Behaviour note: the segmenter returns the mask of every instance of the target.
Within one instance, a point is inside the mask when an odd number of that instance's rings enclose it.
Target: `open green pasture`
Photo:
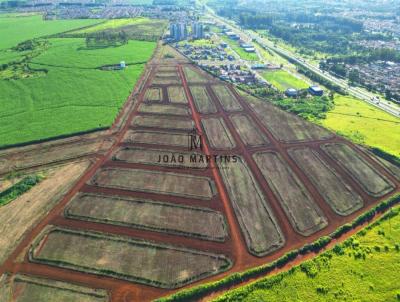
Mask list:
[[[121,46],[87,50],[84,39],[49,39],[49,47],[43,53],[36,57],[28,64],[30,68],[45,69],[49,72],[43,76],[13,80],[0,80],[0,105],[2,109],[0,115],[0,142],[1,146],[54,137],[111,125],[144,68],[144,62],[149,59],[156,45],[154,42],[130,41],[126,44]],[[134,64],[123,70],[103,71],[95,68],[103,65],[118,64],[121,60]]]
[[[289,88],[302,89],[307,88],[309,85],[301,79],[300,79],[296,77],[290,73],[284,70],[277,70],[275,71],[267,71],[262,73],[262,76],[269,82],[274,86],[280,90],[283,91]]]
[[[225,42],[239,55],[241,59],[249,61],[258,61],[259,59],[256,53],[250,53],[246,52],[243,48],[241,48],[238,41],[235,41],[230,39],[226,36],[225,35],[221,35],[221,37],[223,40]]]
[[[248,301],[267,302],[303,301],[398,301],[400,297],[400,290],[396,273],[400,271],[400,207],[392,209],[389,215],[351,237],[343,243],[337,245],[331,250],[325,252],[317,257],[278,275],[268,277],[249,285],[229,292],[213,301]]]
[[[76,33],[91,33],[101,31],[107,29],[114,29],[116,28],[145,23],[151,22],[151,20],[147,18],[140,17],[140,18],[118,19],[112,19],[87,28],[75,31],[73,32]]]

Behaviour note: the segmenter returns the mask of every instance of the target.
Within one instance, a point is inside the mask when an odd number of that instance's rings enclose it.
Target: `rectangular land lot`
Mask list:
[[[208,139],[213,149],[218,149],[227,150],[235,148],[236,144],[223,119],[221,118],[203,118],[202,123],[204,128]]]
[[[206,87],[202,86],[190,86],[190,90],[194,100],[195,105],[198,111],[203,114],[214,113],[218,112],[215,105],[211,99],[206,89]]]
[[[176,86],[171,86],[167,88],[169,100],[171,103],[186,104],[188,103],[185,92],[183,88],[184,87]]]
[[[194,125],[193,121],[190,119],[176,118],[174,117],[156,116],[147,115],[141,116],[140,115],[133,118],[132,126],[141,127],[153,127],[165,129],[185,130],[189,131],[193,129]]]
[[[301,168],[305,174],[309,177],[312,182],[324,199],[338,215],[346,216],[361,208],[363,204],[362,198],[342,179],[337,171],[321,158],[321,156],[315,151],[309,148],[303,148],[301,149],[292,149],[288,151],[290,155]]]
[[[334,134],[323,128],[312,123],[306,121],[301,118],[286,112],[265,101],[260,100],[252,96],[243,93],[244,96],[260,120],[264,125],[273,135],[277,139],[284,142],[296,142],[303,141],[322,140],[332,138]]]
[[[5,276],[0,279],[0,301],[27,302],[53,301],[62,302],[76,301],[83,302],[105,302],[109,301],[109,296],[105,290],[97,289],[92,289],[64,282],[23,275],[17,275],[14,277]]]
[[[119,150],[113,157],[113,160],[126,162],[130,163],[134,163],[154,165],[158,165],[171,167],[190,168],[203,169],[207,167],[207,163],[203,161],[199,161],[200,154],[194,153],[180,152],[165,150],[150,149],[136,148],[127,147]]]
[[[211,87],[213,88],[212,89],[218,98],[221,104],[225,110],[230,112],[235,111],[239,111],[243,109],[242,107],[236,98],[232,93],[228,87],[224,85],[215,85]]]
[[[102,187],[114,188],[119,189],[160,194],[171,195],[189,198],[194,198],[208,200],[212,198],[215,194],[215,186],[213,182],[210,178],[185,174],[181,174],[168,172],[163,172],[147,170],[115,168],[103,168],[97,172],[90,182],[90,184]]]
[[[188,136],[185,134],[176,133],[168,132],[152,131],[140,130],[129,130],[125,135],[124,142],[129,143],[151,144],[156,145],[160,145],[180,147],[188,147]]]
[[[158,72],[156,76],[159,78],[170,77],[175,77],[175,78],[179,77],[179,73],[178,75],[177,71],[169,71],[167,72]]]
[[[143,103],[139,108],[139,112],[147,113],[162,114],[169,115],[173,115],[188,116],[190,113],[189,109],[184,107],[180,107],[169,104],[164,104],[166,105],[160,104],[149,104]]]
[[[253,155],[253,157],[266,180],[280,202],[290,222],[297,232],[305,236],[310,235],[318,231],[327,226],[328,222],[322,211],[315,202],[303,184],[294,174],[287,163],[275,152],[261,152]]]
[[[154,85],[159,85],[176,84],[181,84],[181,80],[180,78],[176,76],[170,77],[164,77],[157,75],[156,76],[151,83]]]
[[[240,157],[237,163],[221,164],[220,171],[235,212],[238,220],[248,248],[251,253],[257,256],[264,256],[278,249],[284,245],[285,240],[281,232],[280,228],[274,215],[270,208],[267,200],[260,189],[251,171],[243,160]]]
[[[392,182],[382,175],[376,170],[359,154],[346,144],[334,143],[322,145],[322,149],[352,176],[369,195],[379,197],[391,192],[394,188],[394,186]]]
[[[221,213],[205,208],[198,208],[159,202],[147,200],[88,194],[82,194],[75,197],[70,203],[65,212],[66,217],[71,218],[125,226],[173,234],[199,238],[215,241],[224,241],[227,234],[227,227],[223,216]]]
[[[36,240],[29,253],[31,261],[74,270],[113,277],[163,288],[175,288],[218,273],[228,269],[231,265],[231,261],[224,256],[176,247],[168,245],[155,244],[126,237],[108,235],[100,233],[77,231],[59,228],[53,228]]]
[[[229,116],[230,118],[240,136],[242,140],[246,146],[254,147],[258,146],[267,145],[270,143],[266,136],[261,131],[255,124],[251,118],[244,114],[237,114]]]
[[[185,67],[183,68],[186,79],[188,83],[204,83],[208,82],[208,78],[196,71],[189,67]]]
[[[162,90],[159,88],[150,88],[146,91],[145,96],[145,101],[148,102],[160,102],[162,99]]]

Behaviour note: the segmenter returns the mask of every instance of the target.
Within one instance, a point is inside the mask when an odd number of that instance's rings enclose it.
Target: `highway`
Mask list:
[[[267,48],[275,52],[284,57],[289,58],[295,62],[295,63],[304,67],[344,89],[349,94],[370,104],[396,117],[400,117],[400,106],[386,100],[378,99],[376,95],[362,88],[349,86],[347,81],[338,78],[320,69],[316,66],[297,56],[293,53],[281,47],[262,37],[256,32],[247,30],[243,30],[236,25],[232,21],[216,15],[212,9],[206,6],[207,11],[211,18],[219,23],[225,25],[230,30],[239,35],[243,40],[248,41],[254,40],[263,47]]]

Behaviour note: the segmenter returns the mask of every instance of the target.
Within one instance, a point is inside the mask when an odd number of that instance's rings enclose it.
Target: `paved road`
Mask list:
[[[206,7],[209,15],[211,15],[214,20],[226,26],[231,30],[240,35],[243,40],[248,41],[253,40],[257,41],[260,45],[270,49],[275,52],[294,61],[298,64],[301,65],[342,88],[351,95],[387,112],[388,113],[398,117],[400,116],[400,106],[385,100],[381,100],[379,101],[373,100],[376,96],[376,95],[362,88],[349,86],[347,81],[335,77],[330,74],[323,71],[316,66],[311,64],[303,59],[298,57],[290,51],[276,45],[267,39],[263,38],[257,32],[246,30],[242,30],[231,21],[216,15],[210,7]]]

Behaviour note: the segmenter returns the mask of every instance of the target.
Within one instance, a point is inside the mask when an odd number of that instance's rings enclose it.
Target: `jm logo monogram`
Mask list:
[[[201,135],[198,134],[196,128],[193,128],[188,134],[188,147],[189,151],[196,150],[203,150],[202,140],[201,139]]]

